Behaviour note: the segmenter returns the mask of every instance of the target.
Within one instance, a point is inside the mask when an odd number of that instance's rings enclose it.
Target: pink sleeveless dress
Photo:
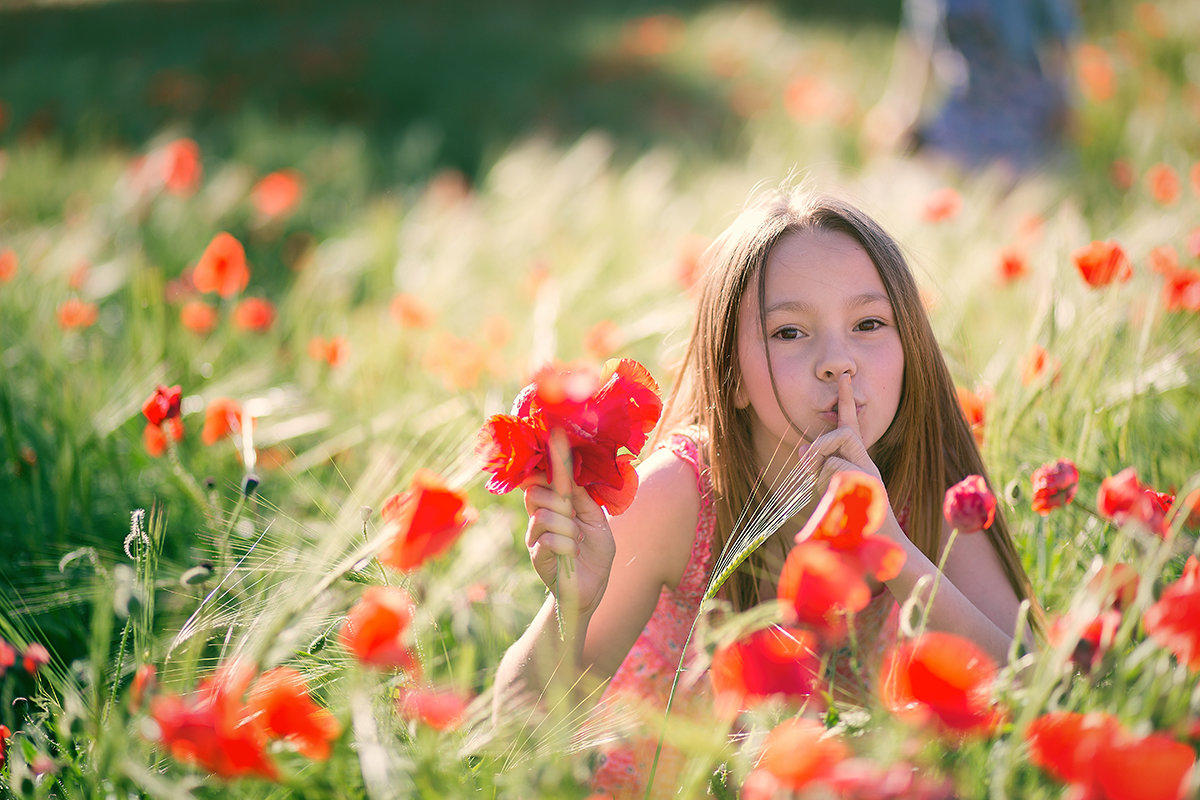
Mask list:
[[[643,797],[659,741],[663,716],[688,635],[696,618],[711,572],[716,521],[710,480],[697,440],[686,433],[673,433],[663,445],[694,469],[701,500],[698,522],[690,555],[678,585],[673,589],[663,588],[652,616],[607,687],[599,705],[599,718],[632,720],[636,731],[599,750],[599,765],[593,774],[592,789],[617,800]],[[886,589],[874,597],[869,606],[854,617],[859,662],[852,661],[849,647],[839,651],[834,663],[834,692],[843,699],[862,698],[862,691],[873,683],[873,676],[885,650],[895,641],[899,608]],[[692,719],[705,726],[713,725],[715,718],[707,675],[698,661],[699,649],[691,643],[671,706],[670,719],[675,722]],[[654,773],[653,797],[674,797],[687,762],[685,754],[664,742]]]

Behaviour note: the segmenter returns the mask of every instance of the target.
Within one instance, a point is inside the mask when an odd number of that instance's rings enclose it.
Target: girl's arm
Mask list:
[[[568,501],[541,482],[526,487],[526,505],[531,518],[525,539],[535,568],[550,591],[542,608],[520,638],[506,651],[497,672],[494,690],[494,716],[499,720],[504,711],[541,698],[551,681],[598,697],[598,684],[614,674],[650,618],[664,586],[676,586],[689,559],[699,512],[700,499],[693,469],[666,449],[654,452],[639,468],[639,489],[635,500],[623,514],[609,519],[583,490],[573,487]],[[574,571],[570,586],[556,586],[558,555],[573,557]]]

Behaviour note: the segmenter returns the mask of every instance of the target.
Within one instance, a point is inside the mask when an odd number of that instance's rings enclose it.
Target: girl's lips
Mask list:
[[[839,421],[838,408],[836,403],[831,409],[818,414],[819,418],[835,427],[837,426]],[[860,418],[865,404],[855,404],[856,417]]]

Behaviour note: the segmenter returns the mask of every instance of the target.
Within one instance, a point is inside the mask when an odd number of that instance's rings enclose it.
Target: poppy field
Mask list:
[[[845,197],[879,220],[905,247],[992,479],[964,482],[947,493],[946,511],[963,537],[1004,513],[1045,615],[1044,633],[1002,665],[953,635],[925,629],[920,597],[907,605],[887,684],[862,704],[831,700],[819,680],[828,606],[780,581],[780,603],[699,619],[693,640],[711,667],[694,692],[710,706],[649,723],[684,757],[681,797],[1187,799],[1200,793],[1200,11],[1184,0],[1087,4],[1071,54],[1074,115],[1067,152],[1039,171],[968,170],[880,146],[867,119],[887,79],[900,3],[864,3],[857,17],[768,3],[468,5],[461,17],[422,4],[345,3],[247,4],[240,17],[219,3],[104,3],[0,9],[0,698],[0,796],[159,798],[409,797],[588,798],[597,748],[629,723],[590,715],[593,698],[556,684],[526,716],[493,718],[491,687],[500,658],[540,608],[546,591],[529,563],[520,482],[556,445],[545,420],[600,419],[569,442],[597,501],[616,514],[631,501],[628,475],[669,389],[688,333],[701,254],[755,188],[792,178]],[[878,489],[849,480],[836,484],[814,518],[815,537],[848,549],[872,538]],[[591,381],[577,403],[556,368],[567,363]]]

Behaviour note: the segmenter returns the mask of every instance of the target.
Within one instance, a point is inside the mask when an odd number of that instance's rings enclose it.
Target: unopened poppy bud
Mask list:
[[[253,473],[248,473],[243,477],[242,484],[242,489],[243,495],[247,498],[253,495],[260,483],[260,477]]]
[[[1079,472],[1074,464],[1068,459],[1060,459],[1055,462],[1043,465],[1033,471],[1031,478],[1034,495],[1032,502],[1033,510],[1044,516],[1055,508],[1064,506],[1072,501],[1078,489]]]
[[[945,495],[943,508],[945,519],[952,528],[964,533],[987,529],[993,523],[996,507],[996,500],[981,475],[970,475],[948,489]]]
[[[184,586],[192,586],[206,583],[210,578],[213,572],[213,566],[209,563],[205,562],[200,564],[185,571],[180,577],[180,583]]]

